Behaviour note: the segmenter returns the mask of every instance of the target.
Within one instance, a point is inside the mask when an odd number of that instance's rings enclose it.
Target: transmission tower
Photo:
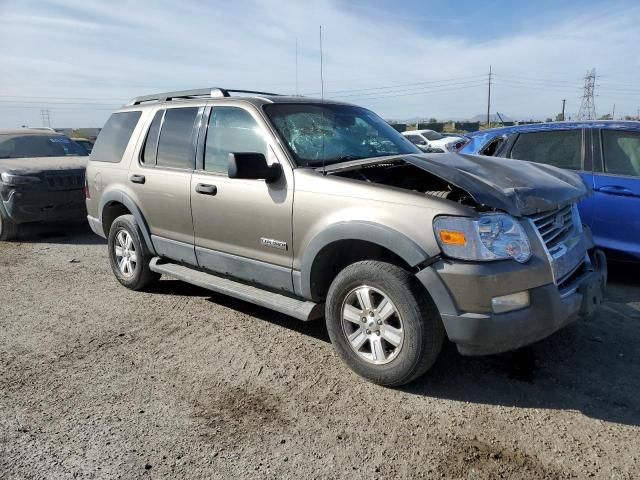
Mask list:
[[[595,120],[596,116],[594,100],[594,94],[596,74],[594,68],[587,72],[584,79],[584,89],[580,109],[577,118],[579,120]]]
[[[51,126],[50,117],[50,113],[48,109],[41,109],[41,112],[42,126],[50,128]]]

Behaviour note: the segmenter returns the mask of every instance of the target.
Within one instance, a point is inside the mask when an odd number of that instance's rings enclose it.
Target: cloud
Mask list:
[[[492,109],[513,117],[547,117],[559,110],[562,98],[566,98],[569,113],[579,110],[581,76],[593,66],[601,76],[597,110],[606,113],[615,101],[617,112],[635,113],[640,89],[633,86],[638,79],[640,58],[634,53],[640,37],[638,8],[615,9],[603,5],[572,18],[562,16],[553,23],[532,22],[515,33],[491,32],[488,38],[469,33],[483,25],[474,25],[472,12],[462,11],[459,18],[443,19],[450,28],[444,30],[424,21],[409,22],[405,15],[383,8],[350,8],[329,0],[298,2],[282,0],[246,0],[234,2],[105,1],[59,0],[44,2],[5,3],[0,9],[0,59],[4,72],[0,79],[0,127],[39,123],[39,108],[48,108],[56,125],[103,124],[109,110],[55,103],[50,99],[42,98],[24,108],[6,107],[7,96],[33,97],[86,97],[97,103],[121,103],[134,96],[157,91],[208,86],[226,86],[293,93],[296,86],[295,43],[298,39],[298,80],[300,92],[319,93],[318,25],[323,24],[325,91],[369,107],[389,118],[423,117],[467,117],[486,111],[486,75],[490,64],[495,72]],[[393,89],[345,91],[414,83]]]

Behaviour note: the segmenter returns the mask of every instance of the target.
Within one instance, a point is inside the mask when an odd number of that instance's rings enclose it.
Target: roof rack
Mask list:
[[[148,102],[160,102],[178,99],[201,98],[205,97],[212,98],[230,97],[232,92],[235,93],[239,93],[274,96],[279,96],[279,94],[267,92],[247,90],[227,89],[217,87],[189,90],[168,92],[148,95],[137,97],[131,100],[127,105],[136,105]]]

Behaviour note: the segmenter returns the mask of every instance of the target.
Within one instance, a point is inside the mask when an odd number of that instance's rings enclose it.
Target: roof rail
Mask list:
[[[176,99],[200,98],[207,97],[211,98],[230,97],[230,92],[237,93],[255,94],[259,95],[278,96],[279,94],[267,92],[247,90],[227,89],[216,87],[211,87],[211,88],[177,91],[154,94],[137,97],[131,100],[127,105],[136,105],[148,102],[159,102],[168,101]]]

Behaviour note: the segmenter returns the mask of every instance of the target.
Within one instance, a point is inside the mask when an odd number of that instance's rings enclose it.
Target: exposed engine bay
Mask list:
[[[323,169],[326,174],[339,176],[409,190],[452,201],[474,208],[478,211],[499,210],[516,217],[525,216],[552,210],[573,203],[589,194],[589,189],[577,174],[546,165],[501,158],[446,153],[442,154],[411,154],[354,160],[331,165]]]
[[[453,185],[439,177],[413,165],[398,159],[382,163],[363,165],[338,171],[332,174],[361,181],[395,187],[422,193],[431,196],[449,200],[472,207],[480,211],[488,209],[477,203],[469,193]]]

